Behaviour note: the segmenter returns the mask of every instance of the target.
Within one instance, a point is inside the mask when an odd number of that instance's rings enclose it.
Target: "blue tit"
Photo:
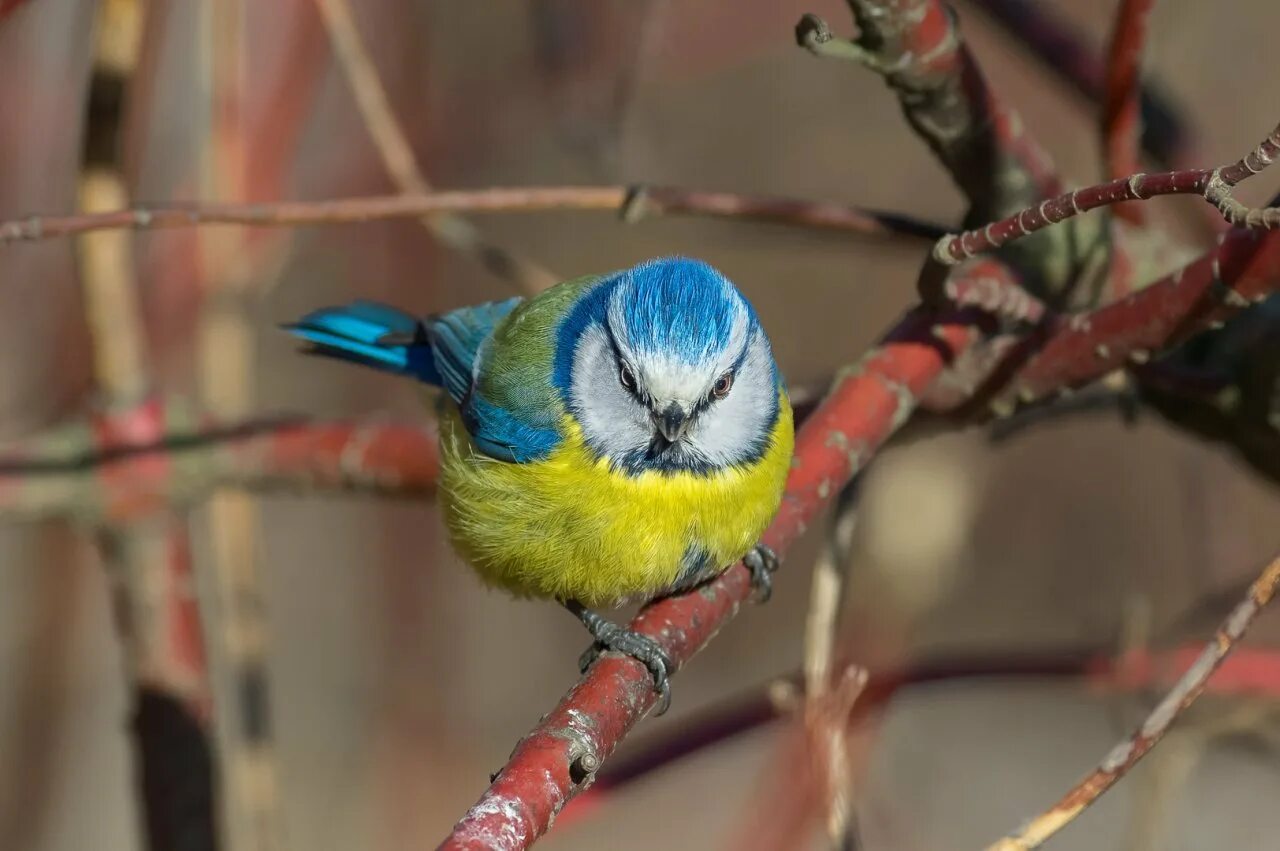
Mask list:
[[[628,653],[647,665],[665,699],[671,661],[655,642],[602,618],[588,608],[650,599],[696,587],[744,558],[764,596],[777,560],[757,542],[780,504],[793,447],[792,411],[765,332],[753,308],[729,280],[705,262],[678,257],[651,260],[630,269],[563,282],[530,299],[512,298],[421,319],[370,301],[318,310],[285,327],[318,352],[404,375],[445,389],[439,414],[442,472],[438,492],[452,545],[486,582],[524,597],[554,598],[579,617],[596,641],[583,666],[603,648]]]

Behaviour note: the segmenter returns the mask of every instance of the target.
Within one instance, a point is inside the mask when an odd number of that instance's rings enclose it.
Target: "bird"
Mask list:
[[[528,298],[512,297],[421,318],[378,302],[362,301],[316,310],[283,327],[306,343],[305,351],[368,366],[442,388],[437,408],[441,462],[438,496],[452,546],[486,583],[523,598],[552,598],[578,617],[594,640],[579,662],[584,672],[605,650],[630,655],[648,668],[659,696],[657,714],[669,706],[672,659],[653,639],[612,622],[592,609],[648,601],[697,588],[742,559],[751,572],[757,601],[767,601],[778,557],[759,539],[780,505],[793,450],[793,417],[784,382],[756,311],[727,276],[702,260],[677,256],[656,258],[622,270],[567,280]]]

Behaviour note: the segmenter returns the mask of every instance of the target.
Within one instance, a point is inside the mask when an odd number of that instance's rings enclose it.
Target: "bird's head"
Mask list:
[[[779,412],[778,378],[769,343],[751,307],[728,279],[703,262],[682,258],[652,260],[609,277],[588,292],[570,320],[572,340],[567,387],[567,403],[580,424],[588,446],[622,470],[637,473],[649,470],[702,472],[756,461],[767,449]]]

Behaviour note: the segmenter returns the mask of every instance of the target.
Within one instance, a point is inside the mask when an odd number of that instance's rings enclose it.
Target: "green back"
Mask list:
[[[481,351],[476,389],[485,399],[532,426],[557,429],[565,408],[553,380],[558,328],[562,320],[588,288],[600,280],[600,275],[590,275],[557,284],[517,307],[499,323]]]

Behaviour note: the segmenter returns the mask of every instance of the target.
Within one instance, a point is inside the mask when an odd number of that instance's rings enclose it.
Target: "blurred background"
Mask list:
[[[562,610],[485,591],[447,547],[433,501],[227,493],[190,514],[194,593],[201,603],[222,774],[226,848],[411,849],[438,841],[485,787],[517,741],[573,682],[586,633]],[[851,64],[818,61],[793,45],[792,26],[808,10],[850,32],[847,9],[839,2],[360,0],[349,10],[425,180],[437,188],[646,182],[842,201],[952,223],[964,212],[961,196],[905,123],[883,80]],[[1010,661],[1199,643],[1280,542],[1280,504],[1271,485],[1230,454],[1144,414],[1130,427],[1114,410],[1034,424],[999,442],[977,427],[910,441],[881,455],[863,478],[839,653],[877,673],[958,658],[997,670]],[[312,0],[33,0],[7,1],[0,31],[0,218],[170,200],[318,199],[397,192]],[[157,390],[225,418],[272,412],[426,419],[421,392],[410,383],[300,356],[276,325],[322,304],[366,296],[425,313],[512,294],[515,286],[411,220],[279,230],[208,229],[131,234],[115,245],[56,240],[0,248],[0,439],[15,440],[78,415],[129,383],[129,370],[94,369],[115,332],[109,270],[125,269],[136,284],[145,349],[133,352]],[[57,519],[0,525],[0,847],[24,851],[141,848],[144,840],[129,745],[130,653],[115,638],[110,546],[83,524]],[[852,739],[859,835],[866,850],[982,847],[1056,799],[1138,721],[1160,693],[1153,683],[1115,690],[1045,670],[1042,675],[948,678],[899,690],[863,717]],[[657,254],[694,254],[722,268],[758,307],[791,385],[817,388],[910,305],[926,244],[683,217],[624,225],[606,213],[477,216],[484,238],[564,278],[623,267]],[[1143,765],[1052,845],[1062,849],[1275,848],[1270,802],[1280,796],[1280,681],[1211,694]],[[544,842],[547,848],[825,847],[815,823],[781,841],[768,838],[797,762],[794,724],[779,720],[650,773],[561,825]],[[1234,160],[1275,124],[1280,85],[1271,71],[1280,6],[1268,0],[1162,0],[1153,13],[1145,71],[1184,122],[1201,165]],[[798,669],[819,529],[787,559],[770,605],[747,610],[675,679],[672,711],[642,723],[618,756],[641,752],[706,707],[732,701]],[[1100,178],[1097,108],[995,21],[981,2],[958,2],[963,31],[991,79],[1075,183]],[[247,656],[265,660],[272,746],[243,755],[235,666]],[[1114,10],[1113,0],[1036,0],[1094,50],[1102,49]],[[1147,205],[1194,253],[1203,248],[1193,199]],[[1280,618],[1271,613],[1249,638],[1255,649],[1280,641]],[[1257,202],[1275,182],[1264,177],[1242,194]]]

